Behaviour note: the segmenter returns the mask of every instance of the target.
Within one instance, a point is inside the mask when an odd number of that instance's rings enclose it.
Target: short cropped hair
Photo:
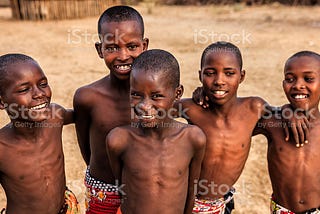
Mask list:
[[[239,64],[240,70],[242,70],[243,61],[242,60],[242,56],[240,51],[238,47],[231,43],[229,42],[219,41],[209,45],[203,52],[201,58],[201,68],[202,70],[204,63],[206,55],[212,52],[230,52],[234,54]]]
[[[8,74],[9,76],[9,68],[10,66],[15,64],[27,62],[31,61],[35,63],[37,62],[32,58],[23,54],[13,53],[11,54],[7,54],[0,56],[0,94],[4,93],[3,88],[3,87],[5,84],[6,78]]]
[[[301,57],[305,56],[312,57],[319,61],[320,63],[320,55],[317,53],[312,51],[304,50],[305,51],[301,51],[294,54],[290,57],[287,60],[285,64],[285,68],[286,68],[290,60],[297,57]]]
[[[101,15],[98,21],[98,34],[101,35],[101,31],[102,31],[101,27],[104,22],[113,22],[132,21],[137,21],[137,22],[140,26],[141,33],[143,38],[144,32],[144,24],[143,19],[141,15],[138,11],[131,7],[127,6],[113,6],[104,11]]]
[[[132,72],[137,72],[142,71],[150,73],[154,73],[163,75],[166,79],[166,81],[170,87],[175,88],[179,86],[180,84],[180,68],[177,59],[170,53],[166,51],[158,49],[153,49],[144,52],[137,57],[134,61],[132,67]]]

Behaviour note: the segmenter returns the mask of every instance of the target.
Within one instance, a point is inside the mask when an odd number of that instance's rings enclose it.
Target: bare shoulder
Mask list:
[[[206,142],[206,136],[202,130],[197,126],[195,125],[191,125],[189,124],[185,126],[186,131],[188,135],[188,138],[195,148],[201,148],[205,146]]]
[[[131,127],[132,126],[121,126],[113,129],[109,132],[106,138],[106,143],[107,143],[109,148],[117,150],[122,148],[126,146],[129,141],[130,143],[130,137],[132,132]]]
[[[194,102],[191,98],[183,98],[185,99],[181,99],[178,103],[178,104],[182,105],[183,108],[190,108],[199,106],[195,103]]]
[[[90,105],[96,96],[98,94],[103,93],[107,91],[108,77],[104,77],[104,78],[98,80],[92,83],[81,87],[77,89],[74,95],[74,103],[75,107],[79,105]]]
[[[262,112],[264,109],[267,104],[268,106],[268,104],[263,98],[255,96],[250,96],[252,97],[243,97],[238,99],[240,99],[242,104],[246,105],[251,111],[257,112]]]

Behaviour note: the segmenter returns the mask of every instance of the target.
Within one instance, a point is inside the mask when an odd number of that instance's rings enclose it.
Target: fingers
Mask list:
[[[283,123],[283,125],[285,133],[285,141],[289,141],[290,136],[289,129],[286,123]]]
[[[291,123],[290,125],[291,131],[292,132],[294,141],[296,145],[296,147],[300,147],[300,141],[299,132],[295,123]]]
[[[304,124],[303,122],[303,128],[305,136],[304,143],[307,144],[308,142],[309,136],[309,132],[310,124],[307,118],[305,116],[303,119]]]

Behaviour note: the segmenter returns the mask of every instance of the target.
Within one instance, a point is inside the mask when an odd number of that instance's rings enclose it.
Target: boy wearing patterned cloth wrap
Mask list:
[[[126,6],[116,6],[108,9],[100,16],[98,23],[98,30],[100,41],[95,44],[96,49],[100,58],[103,59],[110,72],[110,74],[95,82],[80,88],[76,92],[74,96],[74,102],[75,120],[78,142],[83,158],[87,165],[88,172],[84,182],[87,189],[87,196],[90,197],[86,202],[87,207],[86,214],[97,213],[106,210],[110,213],[116,213],[120,198],[117,192],[112,193],[104,190],[96,186],[92,187],[87,179],[90,177],[96,181],[103,182],[107,186],[116,184],[107,156],[104,143],[106,135],[114,128],[122,125],[126,125],[130,123],[129,80],[133,60],[148,47],[148,39],[144,38],[144,24],[141,15],[133,8]],[[113,197],[111,201],[100,199]]]
[[[51,90],[49,86],[47,78],[37,62],[30,57],[22,54],[7,54],[0,57],[0,109],[5,110],[12,121],[0,130],[0,182],[6,194],[7,199],[6,214],[58,214],[63,207],[62,213],[79,214],[78,204],[73,194],[66,190],[66,183],[64,165],[64,157],[62,145],[62,131],[63,125],[73,122],[73,111],[65,109],[59,105],[50,103],[51,99]]]
[[[194,180],[198,179],[205,147],[205,136],[201,129],[195,126],[182,123],[174,120],[172,114],[174,101],[179,100],[183,92],[183,87],[179,84],[180,74],[179,64],[174,56],[164,50],[151,50],[143,53],[136,59],[132,67],[130,82],[130,89],[132,113],[132,121],[131,125],[114,128],[108,135],[106,141],[109,158],[114,174],[122,183],[122,191],[124,195],[121,206],[121,212],[125,214],[191,214],[194,201]]]
[[[286,143],[283,139],[284,134],[281,126],[277,125],[286,114],[280,112],[268,118],[262,118],[255,133],[262,133],[267,137],[268,143],[268,167],[273,191],[270,210],[271,214],[292,214],[297,213],[302,214],[315,213],[319,213],[320,201],[320,166],[319,168],[320,157],[319,153],[320,149],[320,115],[319,111],[320,89],[320,55],[314,52],[308,51],[301,51],[290,57],[286,62],[284,68],[284,73],[283,88],[292,108],[293,112],[289,113],[296,115],[301,112],[308,117],[309,123],[309,131],[308,144],[298,149],[293,146],[292,143]],[[274,124],[268,126],[265,124]]]

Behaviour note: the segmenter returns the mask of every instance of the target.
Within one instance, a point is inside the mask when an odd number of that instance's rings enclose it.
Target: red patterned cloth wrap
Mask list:
[[[91,176],[89,172],[89,166],[86,171],[85,181],[84,181],[86,188],[85,200],[86,214],[117,214],[118,208],[120,207],[121,201],[121,197],[118,191],[118,187],[116,185],[108,184],[107,184],[92,177]]]

